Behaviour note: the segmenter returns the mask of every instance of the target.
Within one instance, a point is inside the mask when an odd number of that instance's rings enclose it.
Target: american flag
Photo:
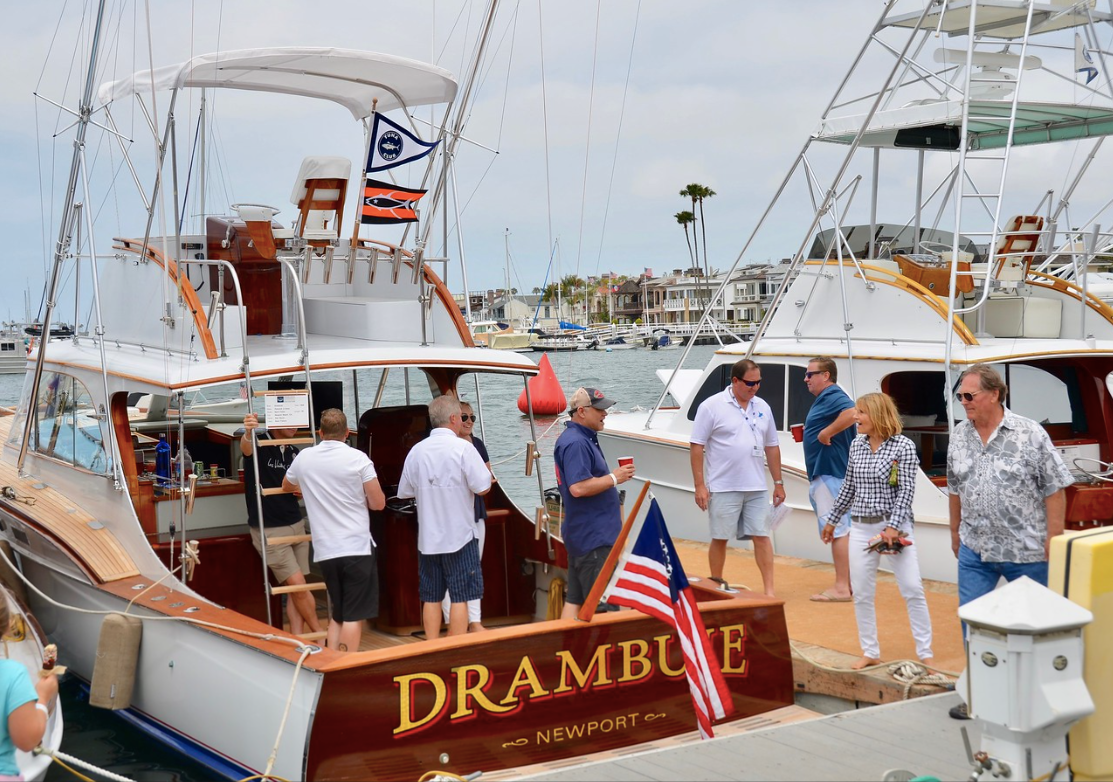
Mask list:
[[[705,739],[713,737],[712,721],[723,719],[734,711],[730,694],[706,632],[696,603],[668,532],[657,501],[653,499],[641,530],[631,550],[625,552],[604,595],[604,600],[612,604],[633,608],[663,621],[675,629],[683,652],[686,674],[701,736]]]

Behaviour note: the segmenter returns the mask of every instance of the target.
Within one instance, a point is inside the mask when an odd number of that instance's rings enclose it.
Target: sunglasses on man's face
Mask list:
[[[477,415],[471,414],[472,415],[465,414],[461,414],[461,421],[465,423],[469,422],[477,422]]]
[[[955,396],[958,401],[972,402],[975,396],[983,392],[981,391],[974,392],[956,392]]]
[[[760,379],[755,381],[750,381],[742,379],[739,379],[741,383],[751,388],[756,387],[760,385],[762,381]]]
[[[816,375],[823,373],[825,371],[819,370],[815,371],[806,371],[804,376],[806,380]]]

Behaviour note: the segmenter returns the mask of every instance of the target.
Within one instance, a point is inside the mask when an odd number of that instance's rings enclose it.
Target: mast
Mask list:
[[[70,246],[70,240],[76,220],[75,198],[87,131],[92,111],[92,101],[95,82],[95,69],[98,57],[105,9],[105,0],[99,0],[82,99],[79,105],[76,135],[66,193],[53,260],[53,266],[46,296],[46,305],[42,326],[42,336],[36,361],[24,429],[17,461],[17,469],[22,471],[35,421],[34,404],[41,379],[52,319],[61,276],[62,266]]]

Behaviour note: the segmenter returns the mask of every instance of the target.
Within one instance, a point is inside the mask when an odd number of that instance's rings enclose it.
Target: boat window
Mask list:
[[[1035,366],[1023,364],[1007,364],[993,366],[1003,376],[1008,387],[1008,406],[1011,411],[1034,420],[1048,428],[1053,438],[1069,437],[1074,432],[1085,431],[1086,425],[1075,374],[1071,372],[1061,376]],[[1072,397],[1078,403],[1072,404]]]
[[[758,392],[759,396],[772,407],[777,430],[784,430],[784,418],[786,391],[785,380],[785,364],[759,363],[762,374],[762,384]]]
[[[788,370],[788,384],[787,391],[788,413],[788,426],[804,422],[815,398],[808,389],[804,377],[807,367],[789,365]],[[782,430],[788,429],[778,420],[778,428]]]
[[[732,364],[725,363],[713,369],[693,399],[689,408],[687,416],[689,420],[694,420],[699,407],[707,398],[729,386]]]
[[[762,386],[757,394],[772,407],[777,430],[784,430],[786,393],[785,364],[759,363],[762,373]],[[694,398],[686,417],[694,421],[699,405],[712,395],[730,386],[730,377],[733,364],[725,363],[715,368],[705,381]],[[803,389],[805,395],[809,396],[803,383],[803,369],[796,367],[789,367],[791,379]],[[794,387],[790,386],[788,392],[790,411],[798,406]],[[804,408],[805,415],[808,408]]]
[[[104,447],[103,416],[99,414],[86,387],[73,377],[60,373],[43,373],[39,386],[34,409],[37,424],[32,430],[31,448],[41,454],[97,473],[106,474],[110,469],[110,463]]]

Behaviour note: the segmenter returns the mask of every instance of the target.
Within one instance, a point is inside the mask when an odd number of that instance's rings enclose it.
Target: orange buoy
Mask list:
[[[532,404],[532,414],[537,415],[554,416],[564,412],[567,402],[565,395],[552,369],[547,355],[543,354],[539,363],[539,373],[528,381],[529,397]],[[530,413],[525,389],[518,398],[517,406],[522,413]]]

